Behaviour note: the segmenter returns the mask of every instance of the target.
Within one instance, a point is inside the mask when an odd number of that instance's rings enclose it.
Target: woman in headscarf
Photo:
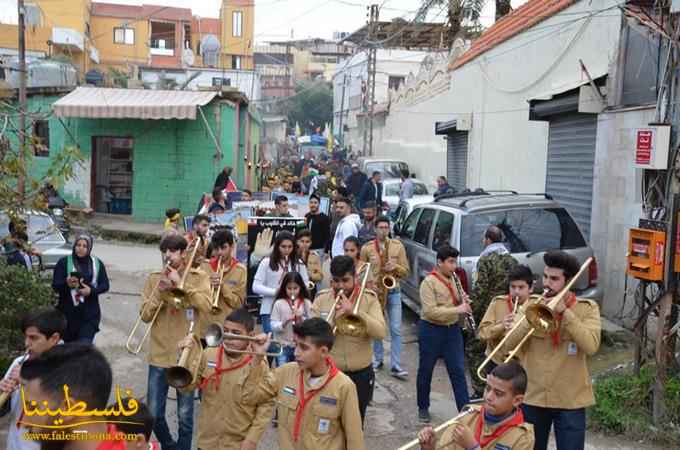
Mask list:
[[[67,317],[67,329],[63,337],[64,342],[80,341],[92,344],[95,335],[99,330],[99,325],[101,318],[101,312],[98,297],[109,290],[109,280],[103,263],[96,257],[92,255],[93,239],[87,235],[80,235],[75,239],[72,255],[60,259],[54,270],[52,286],[59,297],[59,302],[57,308]]]

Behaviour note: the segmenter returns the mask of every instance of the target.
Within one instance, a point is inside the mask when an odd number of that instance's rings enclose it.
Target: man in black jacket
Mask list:
[[[322,257],[326,248],[327,248],[330,240],[330,231],[331,221],[328,216],[320,211],[320,197],[316,195],[311,195],[309,202],[309,211],[305,216],[306,224],[312,235],[312,243],[310,248]]]
[[[358,203],[359,208],[363,209],[367,202],[373,201],[380,212],[383,203],[382,198],[382,192],[381,173],[378,171],[374,171],[371,177],[364,185],[359,196]]]
[[[350,192],[352,198],[356,201],[359,197],[361,191],[367,180],[367,175],[360,171],[358,164],[354,163],[351,167],[351,174],[346,178],[345,183]]]

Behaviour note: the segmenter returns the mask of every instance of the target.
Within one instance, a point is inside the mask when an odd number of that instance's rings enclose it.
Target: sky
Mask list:
[[[298,39],[312,37],[317,37],[330,39],[335,31],[352,32],[366,24],[366,5],[373,3],[382,4],[379,20],[389,20],[400,16],[410,21],[423,0],[254,0],[256,5],[255,18],[255,42],[262,42],[292,38]],[[110,3],[141,5],[146,4],[191,8],[194,15],[217,18],[222,0],[105,0]],[[16,0],[0,0],[0,22],[5,22],[13,16],[16,22]],[[487,26],[493,23],[494,2],[489,0],[483,12],[482,23]],[[439,22],[444,20],[445,12],[440,6],[431,8],[428,21]],[[512,3],[515,8],[527,0],[513,0]]]

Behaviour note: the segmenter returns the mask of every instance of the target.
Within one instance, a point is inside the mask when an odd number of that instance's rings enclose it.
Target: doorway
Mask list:
[[[93,207],[96,212],[114,214],[124,214],[128,215],[132,213],[133,150],[133,139],[124,137],[93,137],[92,174],[94,190],[94,203]]]

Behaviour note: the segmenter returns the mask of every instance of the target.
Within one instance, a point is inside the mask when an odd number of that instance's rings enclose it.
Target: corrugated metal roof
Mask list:
[[[144,119],[196,119],[196,107],[208,104],[217,94],[216,92],[200,91],[172,91],[79,87],[53,104],[53,109],[56,116],[61,117],[100,118],[110,118],[121,119],[125,118]]]
[[[529,1],[496,22],[489,28],[476,40],[472,44],[469,50],[449,65],[449,70],[453,70],[462,66],[514,36],[549,18],[559,12],[577,2],[579,0],[529,0]]]

